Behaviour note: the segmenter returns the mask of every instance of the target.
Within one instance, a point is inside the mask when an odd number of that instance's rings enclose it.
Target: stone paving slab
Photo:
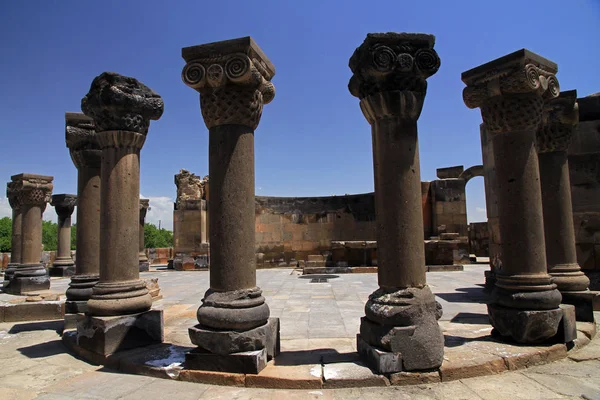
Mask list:
[[[366,296],[376,287],[376,276],[367,274],[352,274],[352,280],[342,276],[323,284],[311,284],[291,274],[289,270],[258,270],[259,284],[266,288],[269,305],[286,319],[286,308],[306,306],[306,324],[309,330],[335,318],[338,337],[311,338],[309,334],[295,338],[282,336],[282,354],[257,376],[184,370],[177,363],[183,360],[183,351],[192,347],[186,329],[195,323],[195,312],[208,282],[208,274],[199,272],[158,273],[162,290],[168,294],[154,305],[165,310],[166,330],[171,329],[167,337],[178,338],[179,343],[161,345],[153,349],[136,349],[114,357],[115,362],[109,368],[90,364],[69,355],[57,332],[61,329],[59,321],[8,324],[0,322],[0,398],[82,399],[161,398],[175,392],[181,398],[218,398],[235,399],[324,398],[430,399],[491,398],[506,385],[524,384],[529,381],[549,398],[592,397],[596,389],[600,399],[600,345],[597,338],[584,347],[577,345],[567,352],[565,346],[517,346],[495,342],[489,334],[491,328],[486,321],[485,304],[477,282],[482,281],[484,267],[469,266],[462,272],[439,273],[440,278],[428,278],[447,314],[441,323],[446,339],[446,361],[455,365],[460,360],[473,360],[463,353],[479,354],[504,363],[503,372],[491,376],[467,378],[455,374],[456,380],[444,383],[443,373],[403,374],[387,377],[380,377],[364,369],[355,355],[355,336],[351,336],[345,323],[363,312],[364,303],[361,297]],[[594,335],[595,324],[579,325],[578,341]],[[380,384],[387,379],[394,386],[339,388],[364,384],[371,379]],[[66,288],[67,279],[53,280],[53,289],[61,285]],[[299,389],[256,388],[252,386],[295,387]],[[552,386],[554,381],[560,382],[564,376],[565,387]],[[150,376],[128,375],[125,371],[132,373],[148,372]],[[525,368],[510,373],[511,363],[517,368]],[[337,371],[337,377],[326,371]],[[565,360],[550,361],[567,356]],[[98,392],[97,387],[107,388]],[[533,366],[543,362],[549,364]]]

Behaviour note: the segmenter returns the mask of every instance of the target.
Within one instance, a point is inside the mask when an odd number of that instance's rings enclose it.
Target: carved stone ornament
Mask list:
[[[182,49],[182,56],[187,63],[182,72],[182,79],[184,83],[200,93],[201,110],[206,125],[209,129],[214,126],[229,124],[236,124],[245,125],[256,129],[260,121],[263,105],[271,102],[275,94],[275,88],[271,81],[275,73],[275,68],[251,37],[230,40],[185,48]]]
[[[574,130],[579,120],[579,116],[576,90],[560,92],[559,97],[546,101],[543,108],[542,121],[537,132],[537,147],[539,152],[544,152],[567,151],[572,139]]]
[[[417,121],[421,112],[427,88],[427,79],[438,71],[441,62],[437,52],[433,49],[435,41],[435,36],[427,34],[401,33],[369,33],[362,45],[355,50],[349,62],[349,66],[353,74],[350,80],[348,87],[351,94],[361,99],[361,108],[367,120],[371,123],[375,120],[387,117],[395,116]]]
[[[36,205],[45,207],[48,202],[50,202],[53,188],[53,177],[49,176],[36,175],[32,174],[19,174],[10,177],[14,184],[13,188],[17,193],[18,191],[19,201],[22,205]]]
[[[134,78],[125,76],[112,72],[104,72],[93,80],[88,94],[82,99],[81,106],[83,112],[88,116],[94,119],[97,132],[110,131],[121,131],[134,132],[144,135],[148,132],[150,120],[159,120],[164,110],[164,104],[162,98],[154,91]],[[122,145],[137,145],[126,143]]]
[[[463,91],[463,99],[468,108],[481,108],[482,118],[489,133],[496,133],[524,130],[537,130],[541,120],[544,101],[558,97],[560,90],[559,83],[555,75],[558,69],[556,64],[526,49],[522,49],[465,72],[460,76],[467,86]]]
[[[57,195],[52,195],[50,204],[55,207],[57,214],[62,217],[67,217],[71,216],[77,203],[77,196],[72,194],[55,194]]]
[[[65,115],[66,126],[65,131],[66,144],[70,151],[71,158],[77,168],[89,167],[100,168],[101,158],[101,150],[97,134],[95,130],[94,120],[82,113],[77,113],[67,112]]]
[[[17,182],[12,182],[12,181],[7,183],[7,191],[6,189],[7,198],[12,209],[16,211],[19,211],[21,207],[21,200],[19,194],[20,194],[18,186],[19,186]]]

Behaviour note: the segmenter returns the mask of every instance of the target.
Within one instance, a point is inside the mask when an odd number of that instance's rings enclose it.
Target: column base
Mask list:
[[[357,350],[361,359],[364,361],[367,366],[377,373],[382,374],[394,373],[403,371],[402,362],[402,355],[398,353],[389,352],[377,347],[372,346],[362,339],[360,334],[357,334]]]
[[[85,317],[86,316],[82,313],[68,313],[66,310],[64,317],[64,319],[63,332],[69,330],[76,330],[78,322],[84,319]]]
[[[6,270],[4,272],[4,283],[6,286],[6,283],[10,281],[14,275],[14,272],[18,266],[18,264],[14,263],[9,263],[7,266]]]
[[[149,270],[149,262],[147,261],[143,262],[139,262],[139,272],[148,272]]]
[[[59,265],[53,264],[49,269],[49,276],[56,277],[69,277],[74,275],[75,273],[75,266],[74,264],[68,265]]]
[[[402,359],[402,370],[407,371],[436,369],[442,365],[444,350],[444,338],[437,321],[442,316],[442,309],[428,286],[421,288],[380,288],[370,295],[365,307],[366,316],[361,319],[360,336],[367,344],[383,351],[400,354]]]
[[[201,353],[209,353],[217,355],[227,355],[235,353],[253,352],[254,351],[265,349],[268,359],[272,359],[279,353],[280,345],[279,318],[269,318],[266,324],[259,327],[244,331],[220,330],[215,330],[199,324],[188,329],[191,342],[196,345]]]
[[[492,292],[495,286],[496,280],[496,275],[494,271],[492,270],[488,270],[484,272],[485,281],[484,286],[484,291],[490,293],[488,292]]]
[[[98,283],[99,277],[98,275],[85,275],[77,274],[72,276],[66,294],[67,300],[65,304],[67,313],[84,313],[88,311],[87,303],[93,293],[93,287]]]
[[[19,264],[15,270],[13,276],[8,283],[9,284],[3,287],[4,292],[11,294],[20,295],[28,292],[32,292],[44,290],[48,290],[50,287],[50,280],[46,270],[43,264]]]
[[[267,364],[267,354],[266,349],[228,354],[223,355],[204,352],[200,349],[195,349],[185,354],[185,369],[236,373],[251,374],[257,374],[265,368]]]
[[[594,322],[594,313],[593,300],[597,292],[587,290],[585,291],[561,291],[563,304],[569,304],[575,306],[576,317],[577,321],[590,322]]]
[[[116,316],[141,313],[149,311],[152,305],[152,299],[147,289],[144,281],[138,279],[137,281],[114,282],[99,282],[93,288],[93,295],[88,301],[88,314],[95,316]]]
[[[77,345],[95,353],[106,356],[119,351],[160,343],[164,342],[164,323],[162,310],[152,310],[141,313],[122,316],[106,316],[100,317],[87,315],[77,323]]]
[[[500,336],[509,337],[518,343],[527,344],[533,344],[545,342],[553,337],[557,334],[560,322],[563,317],[563,311],[558,307],[554,309],[546,310],[524,310],[505,307],[493,304],[488,304],[488,313],[491,324]]]

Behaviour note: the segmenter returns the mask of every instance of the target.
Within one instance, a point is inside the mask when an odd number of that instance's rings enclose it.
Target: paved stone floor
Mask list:
[[[179,399],[291,399],[300,398],[323,399],[548,399],[600,399],[600,337],[579,351],[569,353],[567,359],[514,372],[427,385],[397,387],[306,390],[277,390],[216,386],[123,374],[79,360],[67,353],[57,332],[63,326],[61,321],[0,324],[0,399],[145,399],[162,398],[172,395]],[[281,318],[282,351],[331,348],[341,353],[354,351],[354,340],[367,296],[377,287],[375,274],[346,274],[322,283],[312,283],[291,269],[257,270],[258,283],[263,289],[273,315]],[[463,272],[428,273],[428,281],[444,309],[441,325],[447,331],[459,325],[474,332],[488,330],[484,295],[479,284],[487,265],[466,266]],[[179,272],[159,270],[142,274],[142,277],[159,277],[163,298],[154,305],[165,310],[165,333],[168,342],[190,346],[186,328],[196,323],[195,312],[208,285],[208,272]],[[60,292],[66,289],[69,279],[52,279],[52,290]],[[0,294],[1,301],[8,295]]]

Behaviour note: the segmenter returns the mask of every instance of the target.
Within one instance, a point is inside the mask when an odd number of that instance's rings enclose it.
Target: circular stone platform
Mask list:
[[[208,283],[208,273],[167,271],[143,273],[142,278],[158,277],[163,299],[154,303],[154,308],[164,309],[165,331],[165,343],[117,353],[105,358],[76,346],[75,331],[66,331],[62,340],[72,352],[86,360],[128,373],[200,383],[246,387],[300,389],[318,389],[421,384],[449,381],[521,369],[558,360],[587,344],[595,336],[596,326],[591,323],[577,323],[578,339],[568,345],[562,344],[527,346],[503,343],[492,336],[485,305],[487,297],[481,284],[487,266],[467,265],[464,271],[428,274],[429,283],[444,309],[444,315],[440,321],[445,337],[445,352],[443,364],[439,370],[419,373],[398,373],[384,376],[375,374],[361,363],[356,350],[356,336],[367,296],[377,287],[375,274],[340,274],[338,278],[320,282],[299,278],[298,273],[289,269],[257,270],[258,284],[262,287],[273,316],[281,319],[281,354],[268,363],[267,367],[257,375],[188,370],[183,365],[185,352],[194,348],[189,341],[187,329],[196,324],[196,310]],[[53,290],[64,282],[53,279]]]

